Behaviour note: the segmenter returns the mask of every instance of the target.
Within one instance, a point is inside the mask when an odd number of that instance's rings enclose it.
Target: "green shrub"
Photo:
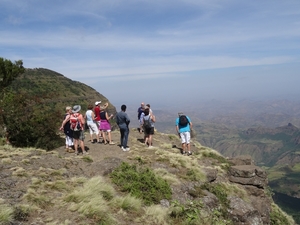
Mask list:
[[[171,199],[171,189],[168,183],[160,177],[156,175],[151,169],[147,168],[139,167],[139,169],[136,165],[132,165],[123,162],[119,167],[114,170],[111,174],[112,181],[121,188],[121,190],[125,192],[129,192],[131,195],[142,199],[146,205],[155,204],[159,203],[163,199]]]
[[[181,204],[177,201],[175,201],[171,203],[170,211],[171,209],[170,216],[174,221],[174,224],[187,224],[191,225],[202,224],[201,213],[201,209],[203,208],[203,204],[200,202],[190,202],[186,204]]]
[[[222,217],[227,218],[227,210],[229,207],[230,202],[229,202],[228,198],[227,189],[225,185],[221,183],[214,184],[206,183],[201,186],[202,189],[205,189],[214,194],[218,199],[221,207],[220,210]]]
[[[6,126],[10,143],[14,146],[19,147],[34,147],[49,150],[63,145],[64,143],[63,139],[58,135],[57,130],[59,126],[58,118],[62,117],[59,112],[53,109],[52,103],[46,103],[46,100],[54,96],[47,95],[40,97],[31,95],[25,92],[17,93],[13,90],[7,89],[5,94],[2,98],[1,107],[5,109],[1,113],[2,118]]]

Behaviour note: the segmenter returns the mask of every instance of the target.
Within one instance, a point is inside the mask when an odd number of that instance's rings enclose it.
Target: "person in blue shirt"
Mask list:
[[[191,135],[192,123],[189,117],[180,112],[179,114],[178,112],[178,118],[176,118],[176,130],[181,140],[182,146],[182,153],[185,154],[190,155],[192,154],[190,146]]]

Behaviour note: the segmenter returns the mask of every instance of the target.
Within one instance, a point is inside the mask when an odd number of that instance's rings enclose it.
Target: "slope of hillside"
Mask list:
[[[293,220],[282,212],[273,202],[268,190],[266,175],[264,171],[252,164],[251,157],[241,157],[227,160],[214,150],[200,145],[197,141],[193,140],[192,144],[193,156],[185,156],[180,153],[180,139],[175,135],[156,132],[154,136],[154,148],[150,149],[143,144],[143,135],[131,128],[129,139],[130,151],[126,152],[121,151],[119,145],[92,144],[86,140],[86,148],[90,155],[78,156],[66,152],[63,147],[48,152],[38,149],[28,149],[14,148],[6,145],[0,147],[0,176],[1,180],[0,189],[0,224],[118,224],[122,225],[149,224],[163,225],[172,224],[202,224],[206,225],[245,224],[294,224]],[[115,130],[112,134],[115,143],[119,140],[119,132]],[[125,187],[119,183],[126,177]],[[170,189],[171,195],[167,194]]]
[[[17,78],[8,88],[13,89],[19,92],[25,92],[33,95],[39,97],[48,96],[52,96],[52,98],[48,99],[46,103],[53,104],[53,110],[57,109],[64,111],[65,106],[70,105],[72,106],[77,104],[81,104],[83,110],[86,110],[88,104],[93,104],[97,101],[108,102],[109,104],[108,111],[115,114],[116,110],[115,107],[111,104],[107,98],[92,88],[83,83],[76,81],[70,79],[54,71],[48,69],[40,68],[34,69],[26,69],[24,73]]]
[[[90,87],[82,83],[71,80],[51,70],[39,68],[41,69],[26,69],[24,73],[18,76],[7,86],[1,90],[0,118],[1,134],[6,136],[11,144],[18,147],[27,147],[29,146],[51,150],[61,145],[64,141],[57,134],[57,130],[60,126],[64,116],[66,106],[81,105],[81,113],[84,114],[89,104],[94,105],[96,101],[101,101],[108,104],[107,112],[110,114],[115,114],[117,109],[110,103],[108,99]],[[116,126],[113,118],[111,121],[112,126]]]

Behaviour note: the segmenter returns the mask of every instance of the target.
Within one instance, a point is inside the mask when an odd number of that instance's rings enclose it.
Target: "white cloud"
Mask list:
[[[3,20],[0,21],[0,46],[2,57],[14,60],[22,59],[26,67],[45,67],[61,73],[75,80],[83,80],[83,75],[86,83],[94,83],[99,79],[111,79],[112,83],[118,80],[129,81],[145,79],[158,79],[163,76],[167,78],[192,73],[200,73],[211,70],[217,70],[229,76],[228,69],[247,67],[259,67],[263,66],[274,67],[282,65],[295,64],[299,61],[300,35],[300,13],[296,10],[300,5],[299,1],[290,1],[268,0],[264,1],[216,0],[187,0],[177,1],[163,0],[143,1],[133,0],[123,1],[119,0],[107,1],[91,0],[41,1],[37,0],[19,1],[5,1],[1,0],[0,5]]]

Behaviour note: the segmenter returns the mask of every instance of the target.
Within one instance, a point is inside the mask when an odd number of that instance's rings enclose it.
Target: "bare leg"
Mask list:
[[[107,144],[106,136],[105,131],[101,131],[103,140],[104,140],[104,143]]]
[[[111,133],[112,132],[108,132],[109,144],[113,145],[115,143],[112,142]]]
[[[80,146],[82,150],[83,153],[87,152],[85,150],[84,141],[80,140]]]
[[[150,146],[152,146],[152,135],[150,134],[148,138],[149,147]]]
[[[184,154],[186,151],[186,143],[182,143],[182,148]]]
[[[147,142],[149,145],[149,140],[148,135],[145,134],[144,138],[144,142],[147,146]]]
[[[74,146],[75,154],[79,153],[78,152],[78,139],[74,139]]]

